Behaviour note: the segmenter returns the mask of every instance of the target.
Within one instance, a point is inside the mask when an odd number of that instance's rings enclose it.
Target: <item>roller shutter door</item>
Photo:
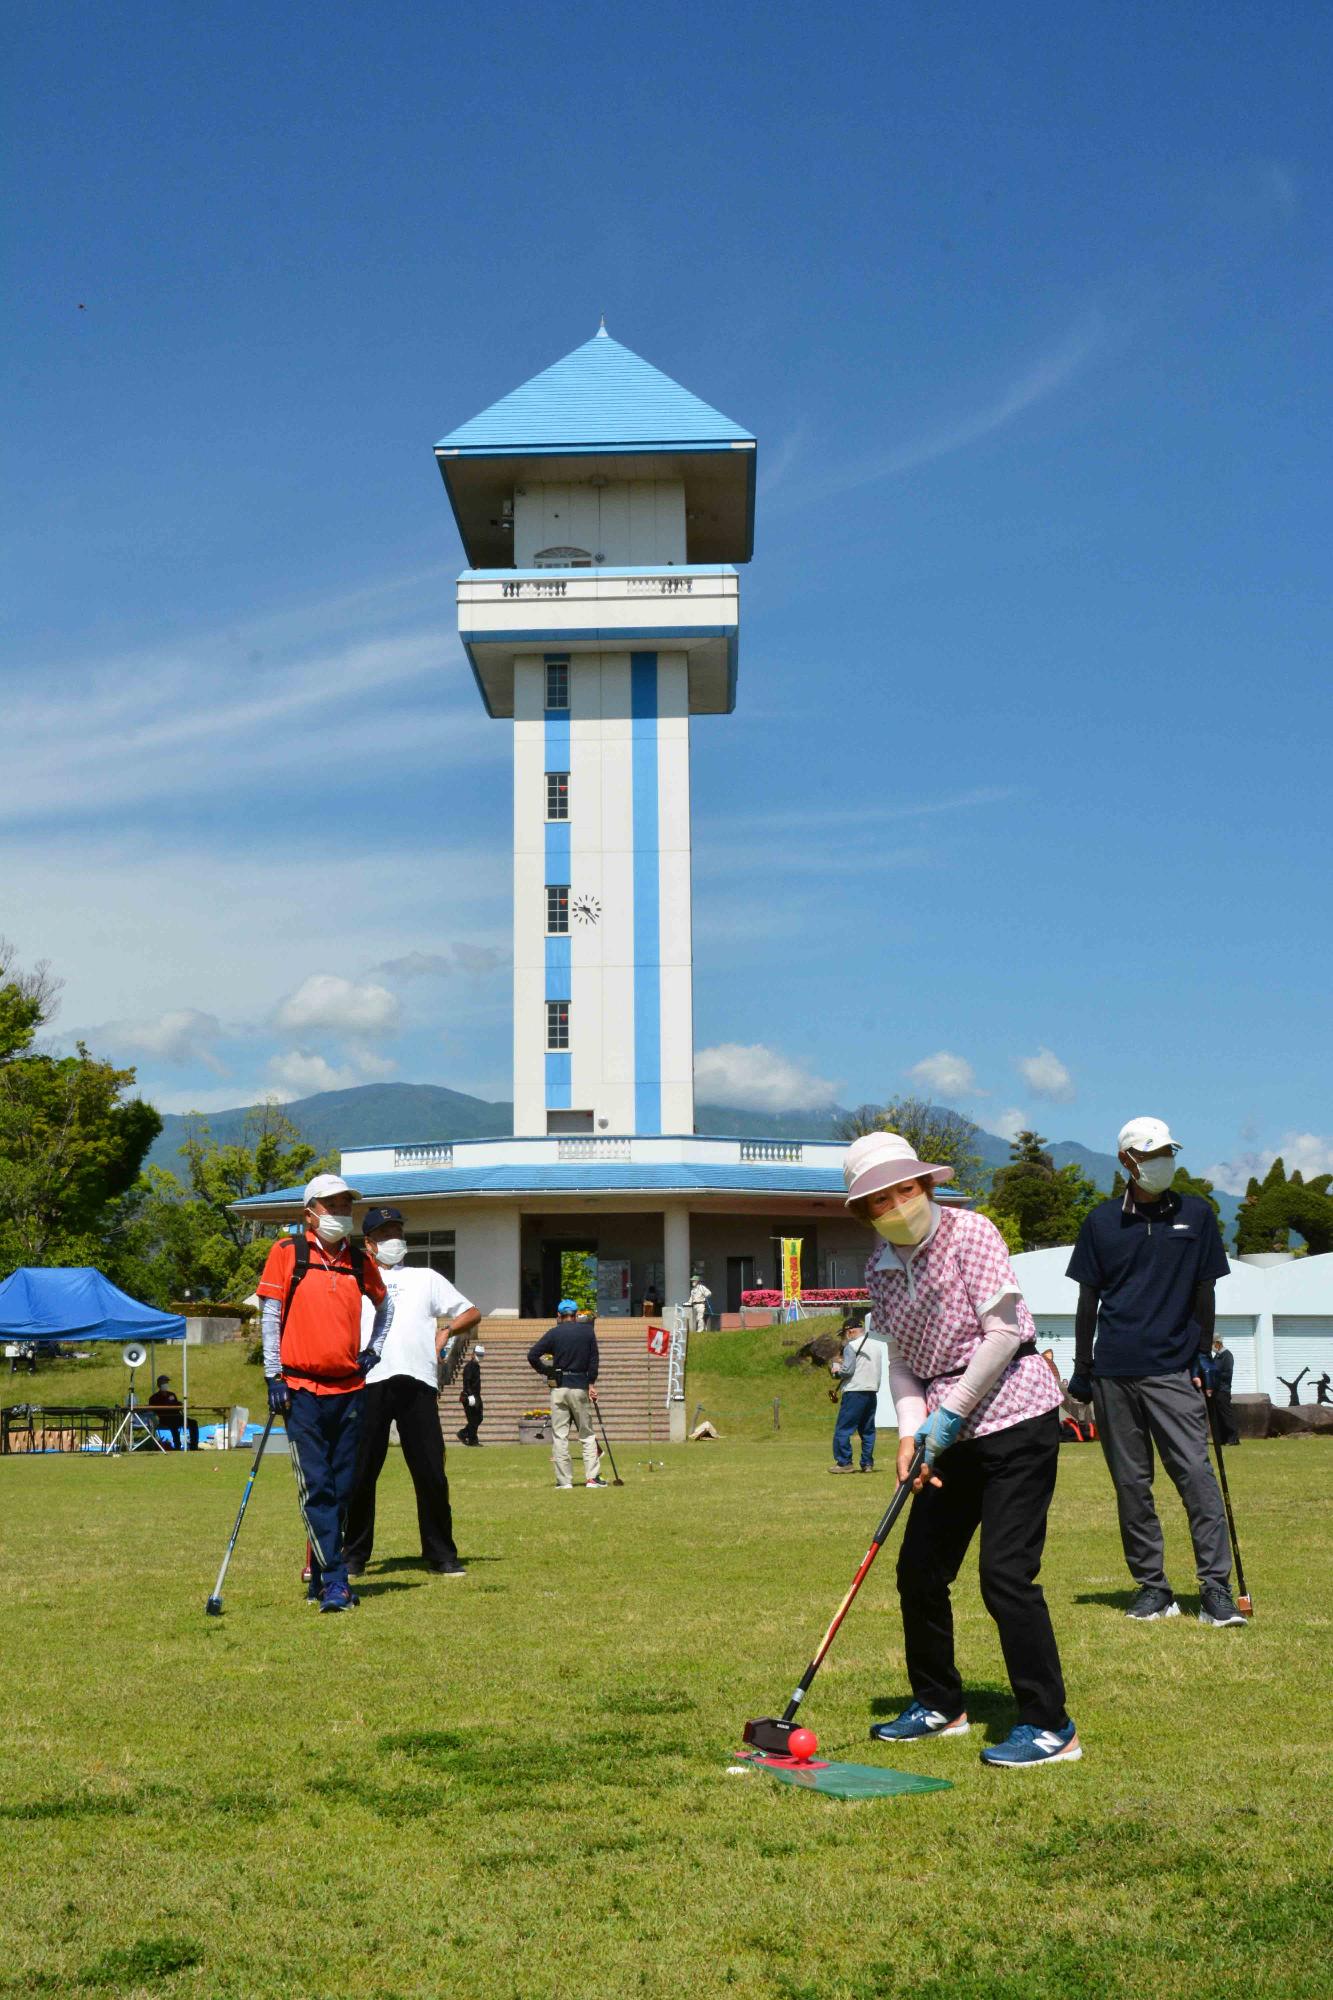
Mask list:
[[[1299,1399],[1306,1404],[1314,1401],[1313,1381],[1327,1371],[1333,1374],[1333,1317],[1279,1316],[1274,1317],[1275,1376],[1293,1381],[1304,1368],[1309,1371],[1299,1388]],[[1289,1394],[1281,1381],[1274,1381],[1270,1393],[1285,1402]]]
[[[1235,1362],[1232,1388],[1234,1394],[1254,1392],[1257,1387],[1256,1373],[1254,1319],[1250,1315],[1219,1315],[1216,1321],[1216,1334],[1233,1354]]]
[[[1051,1348],[1062,1380],[1067,1380],[1074,1368],[1075,1347],[1074,1330],[1075,1323],[1073,1315],[1045,1314],[1034,1314],[1038,1351]]]

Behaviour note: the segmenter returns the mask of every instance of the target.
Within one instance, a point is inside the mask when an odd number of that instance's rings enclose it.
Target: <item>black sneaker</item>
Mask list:
[[[1216,1583],[1201,1586],[1201,1598],[1198,1620],[1201,1624],[1212,1627],[1243,1626],[1246,1622],[1227,1588]]]
[[[349,1562],[347,1565],[347,1574],[349,1577],[362,1577],[365,1573],[366,1565],[363,1563],[353,1563]]]
[[[1143,1622],[1180,1617],[1180,1608],[1169,1586],[1143,1586],[1126,1609],[1125,1616]]]
[[[428,1563],[429,1570],[434,1574],[455,1577],[466,1576],[467,1570],[455,1554],[437,1562]]]

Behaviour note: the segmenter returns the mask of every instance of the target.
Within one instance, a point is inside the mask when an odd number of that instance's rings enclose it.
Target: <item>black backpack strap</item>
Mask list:
[[[364,1246],[349,1246],[349,1253],[352,1271],[362,1295],[366,1296],[365,1273],[365,1251]]]
[[[309,1268],[309,1242],[303,1228],[300,1234],[292,1238],[294,1255],[293,1270],[283,1308],[282,1325],[286,1326],[293,1298],[297,1287]]]

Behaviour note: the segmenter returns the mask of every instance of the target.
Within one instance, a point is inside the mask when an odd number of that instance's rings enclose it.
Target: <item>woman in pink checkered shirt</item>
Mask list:
[[[1035,1330],[1001,1234],[989,1220],[964,1207],[942,1206],[933,1192],[954,1170],[919,1161],[908,1140],[877,1131],[854,1142],[843,1163],[848,1207],[881,1238],[866,1270],[875,1331],[888,1339],[891,1387],[899,1428],[898,1477],[906,1478],[919,1444],[925,1452],[897,1566],[911,1700],[897,1720],[872,1727],[872,1738],[897,1743],[966,1733],[970,1727],[955,1659],[950,1587],[979,1527],[981,1596],[996,1623],[1019,1714],[1008,1739],[981,1752],[982,1762],[1001,1769],[1077,1760],[1083,1752],[1067,1709],[1059,1656],[1047,1606],[1037,1581],[1059,1456],[1059,1384],[1037,1352]]]

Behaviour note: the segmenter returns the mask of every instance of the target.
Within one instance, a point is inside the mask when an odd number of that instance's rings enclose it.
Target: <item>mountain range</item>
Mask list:
[[[322,1152],[365,1145],[504,1137],[512,1132],[512,1103],[487,1100],[431,1084],[385,1083],[320,1093],[284,1104],[283,1111],[307,1141]],[[696,1128],[699,1134],[829,1141],[836,1136],[836,1122],[846,1114],[834,1105],[821,1110],[762,1112],[701,1103],[696,1108]],[[1056,1167],[1074,1162],[1102,1189],[1109,1192],[1118,1163],[1112,1154],[1096,1152],[1071,1139],[1047,1143]],[[148,1155],[149,1162],[177,1171],[187,1117],[164,1113],[162,1132]],[[241,1140],[248,1106],[208,1113],[205,1121],[215,1141],[228,1145]],[[988,1173],[1009,1162],[1009,1141],[982,1130],[976,1144]],[[1226,1235],[1234,1226],[1237,1197],[1216,1191]]]

